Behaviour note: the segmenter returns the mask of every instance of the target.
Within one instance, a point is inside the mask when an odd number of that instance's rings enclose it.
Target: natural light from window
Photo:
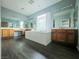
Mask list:
[[[37,31],[45,31],[46,29],[46,18],[47,14],[44,14],[37,17]]]
[[[24,22],[22,20],[20,23],[20,28],[24,28],[23,27]]]

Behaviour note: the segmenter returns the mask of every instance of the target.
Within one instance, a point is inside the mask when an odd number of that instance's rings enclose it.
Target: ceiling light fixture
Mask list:
[[[29,0],[28,2],[29,4],[33,4],[34,2],[34,0]]]
[[[23,10],[24,10],[24,8],[20,8]]]

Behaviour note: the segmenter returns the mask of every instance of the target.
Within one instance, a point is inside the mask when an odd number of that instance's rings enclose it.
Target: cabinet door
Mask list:
[[[67,34],[67,42],[70,43],[74,43],[75,37],[74,33],[75,35],[75,32],[73,31],[68,31]]]
[[[0,37],[2,33],[2,30],[0,30]]]
[[[65,41],[66,37],[66,34],[63,32],[58,32],[57,35],[57,41],[62,41],[60,42]]]
[[[8,29],[3,29],[2,32],[2,36],[5,37],[9,37],[10,34],[8,33],[10,33]]]
[[[52,34],[52,40],[56,41],[57,38],[56,37],[57,35],[54,31]]]
[[[56,37],[57,33],[56,35],[56,31],[57,30],[53,29],[51,35],[51,39],[55,41],[56,41],[57,38]]]
[[[57,40],[61,42],[64,41],[65,41],[66,37],[66,31],[61,29],[60,29],[58,30],[57,31]]]
[[[10,31],[10,37],[13,37],[14,35],[14,30],[12,29],[8,30]]]

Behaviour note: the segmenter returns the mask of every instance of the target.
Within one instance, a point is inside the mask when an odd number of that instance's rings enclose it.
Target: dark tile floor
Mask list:
[[[79,59],[79,52],[72,48],[67,47],[54,43],[51,42],[48,46],[44,46],[37,43],[29,40],[22,37],[18,38],[16,38],[8,40],[2,40],[2,59]]]

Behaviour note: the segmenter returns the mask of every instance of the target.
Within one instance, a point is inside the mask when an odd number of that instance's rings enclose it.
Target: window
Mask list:
[[[20,24],[20,28],[23,28],[23,23],[25,22],[21,21]]]
[[[45,31],[46,29],[46,18],[47,14],[44,14],[37,17],[37,31]]]

